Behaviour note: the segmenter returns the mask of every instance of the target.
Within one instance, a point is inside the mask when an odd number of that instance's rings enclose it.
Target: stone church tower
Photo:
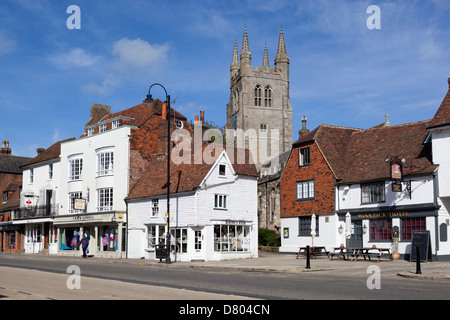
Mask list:
[[[289,95],[289,58],[286,52],[283,30],[280,30],[277,55],[274,60],[274,67],[270,67],[268,52],[266,43],[263,56],[262,66],[253,67],[251,63],[252,56],[249,47],[247,30],[245,27],[242,46],[239,60],[237,45],[235,40],[230,72],[230,99],[227,105],[227,122],[224,129],[236,129],[234,138],[238,146],[239,132],[244,132],[244,146],[251,149],[258,171],[263,163],[290,149],[293,142],[293,123],[292,108]],[[268,147],[260,151],[263,145]]]

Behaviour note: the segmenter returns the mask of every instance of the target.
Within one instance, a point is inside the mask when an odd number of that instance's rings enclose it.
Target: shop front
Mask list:
[[[442,240],[438,224],[438,208],[433,205],[427,207],[407,206],[403,208],[385,208],[381,207],[377,209],[356,209],[338,212],[339,220],[344,226],[345,215],[348,211],[351,215],[351,224],[352,228],[349,243],[349,247],[369,247],[388,248],[393,252],[397,251],[402,258],[409,260],[411,249],[412,238],[415,231],[428,231],[430,235],[431,251],[433,259],[440,255],[446,255],[449,253],[439,252],[439,248]],[[347,241],[343,238],[342,241]]]
[[[1,243],[0,250],[1,252],[14,253],[20,253],[22,250],[22,244],[20,235],[19,226],[17,225],[13,225],[12,222],[2,222],[0,225],[0,245]]]
[[[55,217],[54,224],[59,240],[57,244],[58,254],[74,256],[81,255],[81,251],[80,242],[84,234],[89,238],[89,255],[92,256],[118,258],[126,258],[126,214],[122,212],[113,212],[91,213],[84,214],[66,215]]]

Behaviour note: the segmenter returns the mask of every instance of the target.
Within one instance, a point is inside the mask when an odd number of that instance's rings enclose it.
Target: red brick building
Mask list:
[[[20,194],[22,186],[22,171],[20,168],[23,164],[30,160],[30,158],[15,156],[11,155],[11,151],[8,141],[3,141],[2,149],[0,147],[0,206],[0,252],[18,253],[22,251],[23,247],[22,239],[17,225],[13,225],[12,221],[19,210],[20,204]]]

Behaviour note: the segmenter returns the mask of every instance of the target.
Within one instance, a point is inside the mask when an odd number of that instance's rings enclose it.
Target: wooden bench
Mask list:
[[[310,247],[310,256],[314,258],[315,258],[315,256],[325,255],[328,256],[330,252],[326,251],[326,247],[319,246],[317,247]],[[296,257],[297,260],[299,256],[300,255],[304,255],[306,256],[307,252],[306,254],[307,248],[305,247],[300,247]]]

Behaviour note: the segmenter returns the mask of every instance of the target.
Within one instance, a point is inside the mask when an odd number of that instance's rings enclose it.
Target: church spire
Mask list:
[[[264,56],[263,59],[263,68],[270,68],[269,59],[268,55],[267,42],[265,42]]]
[[[242,65],[251,65],[251,53],[249,49],[247,30],[245,26],[244,33],[243,42],[242,46],[242,50],[240,54],[241,62]]]
[[[284,37],[282,26],[280,32],[279,36],[279,40],[277,54],[275,58],[275,64],[277,64],[279,62],[285,62],[289,63],[289,58],[286,51],[286,47]]]
[[[238,69],[239,71],[240,66],[238,54],[237,43],[235,38],[233,53],[232,60],[230,67],[230,70],[232,73],[237,71]]]

